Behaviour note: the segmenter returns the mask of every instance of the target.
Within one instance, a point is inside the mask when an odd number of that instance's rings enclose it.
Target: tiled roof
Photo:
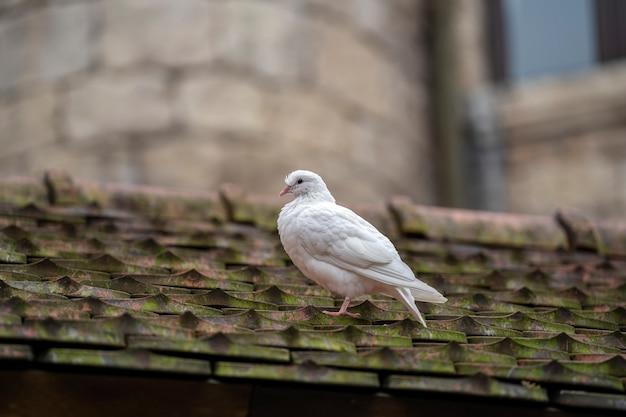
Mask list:
[[[418,206],[405,199],[395,199],[385,206],[356,209],[394,239],[406,262],[427,282],[442,291],[450,300],[444,305],[422,304],[429,328],[420,327],[397,301],[381,296],[355,301],[350,310],[361,314],[360,318],[326,316],[321,310],[339,306],[341,300],[304,278],[289,262],[274,231],[279,200],[249,196],[231,186],[203,196],[143,187],[110,186],[76,182],[61,173],[48,173],[44,179],[5,179],[0,185],[0,359],[15,366],[47,370],[76,368],[183,375],[220,381],[269,380],[284,383],[339,385],[398,395],[417,391],[524,400],[554,406],[626,409],[626,224],[595,222],[578,213],[562,211],[552,217],[487,213]]]

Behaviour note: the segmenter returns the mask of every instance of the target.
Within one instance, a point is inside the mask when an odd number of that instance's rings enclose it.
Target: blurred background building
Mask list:
[[[421,203],[548,214],[560,207],[575,207],[595,216],[618,217],[626,213],[626,64],[619,61],[626,56],[626,2],[618,0],[49,0],[0,0],[0,174],[28,175],[59,167],[82,179],[153,184],[211,191],[223,182],[234,182],[251,191],[275,194],[288,170],[310,168],[324,175],[340,201],[361,202],[405,193]]]

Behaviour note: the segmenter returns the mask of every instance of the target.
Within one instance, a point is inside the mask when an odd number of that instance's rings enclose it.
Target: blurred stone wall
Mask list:
[[[493,84],[488,73],[488,46],[486,12],[487,1],[479,0],[454,0],[456,4],[455,38],[459,77],[458,86],[469,123],[473,123],[477,137],[466,137],[476,153],[469,161],[466,176],[466,188],[478,195],[467,203],[482,209],[543,214],[553,214],[560,208],[575,209],[590,217],[623,219],[626,215],[626,63],[600,64],[588,71],[561,75],[517,84]]]
[[[505,178],[507,206],[509,210],[536,213],[550,213],[561,207],[579,209],[584,213],[598,217],[624,218],[626,214],[626,64],[615,64],[602,67],[593,71],[556,79],[550,79],[501,91],[496,102],[505,152]]]
[[[419,0],[51,0],[0,0],[0,174],[37,174],[48,168],[63,168],[78,178],[164,185],[188,189],[213,189],[222,182],[234,182],[257,192],[277,192],[287,171],[297,168],[310,168],[324,175],[340,201],[365,201],[403,192],[422,202],[432,202],[431,153],[426,127],[426,90],[423,39],[423,1]]]

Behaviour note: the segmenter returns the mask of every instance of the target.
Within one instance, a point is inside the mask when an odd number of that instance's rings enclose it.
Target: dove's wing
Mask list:
[[[388,238],[378,231],[375,227],[347,208],[334,204],[316,204],[300,213],[297,220],[298,240],[300,244],[310,256],[318,260],[352,272],[379,282],[396,287],[405,287],[430,293],[435,290],[426,284],[416,279],[409,267],[401,260],[395,248]]]

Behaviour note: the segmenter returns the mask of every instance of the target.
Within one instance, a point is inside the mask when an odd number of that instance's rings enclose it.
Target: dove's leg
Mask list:
[[[357,318],[361,315],[358,313],[351,313],[347,311],[351,299],[348,297],[346,297],[343,302],[339,310],[340,311],[335,312],[329,311],[322,311],[326,314],[332,316],[339,316],[346,315],[352,317]]]

